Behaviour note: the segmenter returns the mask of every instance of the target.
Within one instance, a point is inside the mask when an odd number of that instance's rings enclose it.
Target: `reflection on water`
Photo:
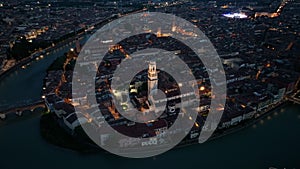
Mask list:
[[[264,122],[264,120],[260,120],[260,124],[263,124]]]

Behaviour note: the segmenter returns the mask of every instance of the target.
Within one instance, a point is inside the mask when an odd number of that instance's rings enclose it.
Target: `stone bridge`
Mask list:
[[[24,113],[23,112],[27,111],[34,112],[35,110],[35,109],[39,108],[43,108],[45,109],[46,107],[45,102],[42,100],[32,103],[16,107],[5,110],[0,111],[0,119],[5,119],[8,115],[13,114],[17,114],[15,115],[20,116]]]

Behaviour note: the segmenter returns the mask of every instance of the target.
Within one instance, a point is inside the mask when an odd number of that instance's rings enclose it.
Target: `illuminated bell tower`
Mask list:
[[[149,95],[150,94],[152,90],[157,89],[158,81],[158,79],[156,67],[156,62],[154,61],[150,61],[149,65],[148,66],[148,97]]]

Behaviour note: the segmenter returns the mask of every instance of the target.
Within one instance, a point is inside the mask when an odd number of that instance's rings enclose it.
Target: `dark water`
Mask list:
[[[183,148],[172,150],[166,153],[153,158],[141,159],[129,159],[116,156],[105,153],[101,153],[89,155],[84,155],[64,149],[56,147],[45,142],[41,137],[39,133],[39,119],[38,117],[20,121],[0,128],[0,163],[1,169],[17,169],[21,168],[38,169],[42,168],[46,169],[61,168],[81,168],[92,167],[101,169],[114,168],[141,168],[145,169],[162,168],[177,168],[181,169],[188,168],[211,168],[220,169],[224,168],[235,169],[254,169],[267,168],[273,166],[280,168],[300,168],[299,156],[300,148],[299,142],[300,142],[300,105],[289,105],[278,110],[267,118],[253,126],[236,133],[199,145],[194,145]]]
[[[300,105],[289,105],[284,108],[278,110],[255,126],[250,127],[241,131],[201,145],[195,145],[170,151],[157,157],[144,159],[128,159],[104,153],[89,155],[84,155],[50,145],[43,140],[39,133],[39,117],[19,120],[13,123],[0,127],[0,169],[36,169],[52,169],[85,168],[90,167],[102,169],[113,168],[137,168],[141,169],[170,168],[174,169],[197,168],[210,168],[221,169],[225,168],[234,169],[254,169],[267,168],[273,166],[279,168],[300,168]],[[56,57],[61,55],[71,47],[67,46],[59,51],[52,53],[40,60],[34,62],[28,67],[12,73],[0,82],[0,108],[20,104],[24,102],[39,99],[42,88],[42,79],[44,78],[46,70]]]
[[[72,47],[74,46],[74,42],[55,50],[48,55],[44,55],[43,59],[36,60],[30,63],[30,65],[26,65],[25,69],[20,68],[13,72],[9,74],[4,78],[0,82],[0,110],[9,107],[18,105],[22,105],[41,99],[41,93],[43,84],[43,80],[46,74],[47,69],[58,56],[62,56],[66,52]],[[89,36],[87,36],[80,42],[83,42],[87,40]]]

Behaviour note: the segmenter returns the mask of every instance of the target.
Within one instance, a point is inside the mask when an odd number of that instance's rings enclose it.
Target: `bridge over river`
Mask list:
[[[5,119],[8,117],[15,115],[14,117],[22,116],[22,114],[26,112],[33,113],[37,110],[40,109],[44,110],[46,107],[44,100],[40,100],[33,103],[27,104],[5,110],[0,111],[0,119],[4,120]]]
[[[293,95],[288,97],[288,100],[296,104],[299,104],[300,106],[300,90],[298,90],[298,91],[293,94]]]

